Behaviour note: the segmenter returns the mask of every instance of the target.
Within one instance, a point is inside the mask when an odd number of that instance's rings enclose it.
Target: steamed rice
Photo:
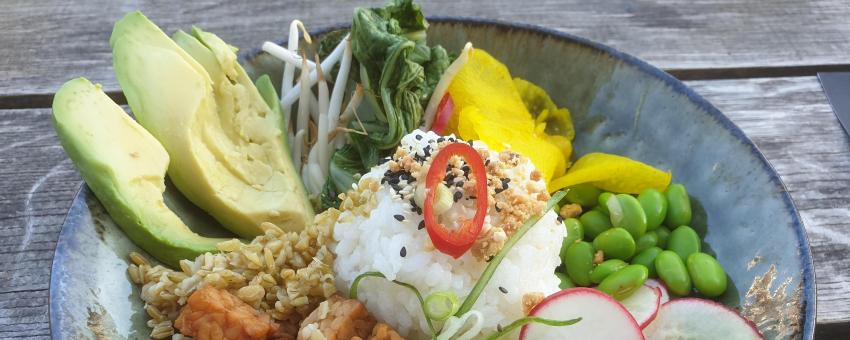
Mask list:
[[[414,285],[424,296],[437,291],[451,290],[463,299],[472,288],[487,264],[487,258],[470,251],[455,259],[434,249],[427,232],[419,228],[423,218],[409,201],[409,187],[398,190],[381,181],[390,167],[391,160],[374,168],[360,179],[352,191],[342,196],[343,203],[333,229],[333,238],[329,247],[336,256],[334,267],[337,289],[346,293],[355,277],[367,271],[380,271],[389,280],[398,280]],[[560,263],[559,252],[566,231],[556,213],[550,211],[514,246],[503,261],[473,308],[484,315],[483,334],[491,333],[519,318],[524,317],[523,298],[537,297],[558,291],[559,280],[553,273]],[[411,338],[423,338],[431,335],[418,300],[408,289],[379,278],[369,278],[362,281],[358,291],[359,298],[378,319],[391,325],[401,334]],[[505,157],[505,152],[487,151],[486,145],[474,141],[474,147],[487,158],[488,164],[511,159],[504,172],[510,179],[510,197],[528,197],[536,208],[549,197],[544,183],[530,162],[522,157]],[[434,145],[443,138],[431,132],[416,131],[402,140],[400,149],[419,155],[428,154],[426,147]],[[482,235],[488,235],[496,239],[491,230],[506,222],[503,213],[498,215],[494,206],[510,209],[523,204],[507,204],[491,201]],[[413,171],[411,180],[424,180],[426,160],[421,171]],[[521,216],[532,215],[527,211],[517,211]]]

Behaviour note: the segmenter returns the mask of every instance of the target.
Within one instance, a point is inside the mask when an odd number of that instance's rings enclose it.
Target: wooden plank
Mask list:
[[[850,323],[850,270],[850,202],[850,139],[843,131],[815,77],[738,80],[695,81],[687,83],[730,117],[759,147],[781,176],[796,204],[806,228],[814,260],[818,292],[817,310],[819,323]]]
[[[850,327],[850,264],[846,260],[850,255],[850,188],[850,140],[842,131],[828,105],[815,77],[695,81],[687,83],[731,117],[759,146],[781,175],[799,208],[811,242],[818,281],[818,323],[834,334],[846,334]],[[59,228],[80,180],[58,144],[50,124],[50,112],[46,109],[27,109],[23,110],[0,110],[0,220],[4,226],[0,230],[0,337],[41,337],[47,334],[47,294],[49,270]]]
[[[849,69],[850,39],[850,7],[842,0],[799,1],[795,0],[758,1],[716,0],[673,1],[669,0],[626,1],[537,0],[533,1],[498,0],[479,2],[447,0],[422,0],[423,8],[429,16],[469,16],[540,25],[582,36],[617,47],[685,78],[739,77],[812,74],[817,70]],[[354,6],[382,4],[382,0],[307,1],[299,0],[237,2],[218,0],[151,2],[101,0],[80,2],[11,0],[0,2],[0,25],[5,31],[0,37],[0,79],[0,107],[49,107],[51,95],[65,80],[84,75],[103,84],[108,92],[118,90],[112,71],[108,39],[113,23],[129,10],[141,9],[168,32],[195,24],[220,35],[233,45],[244,48],[258,47],[263,41],[283,38],[290,20],[301,17],[311,29],[349,21]]]

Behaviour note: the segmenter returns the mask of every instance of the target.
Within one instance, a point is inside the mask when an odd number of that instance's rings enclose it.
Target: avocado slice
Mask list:
[[[77,78],[64,84],[55,95],[53,103],[53,122],[61,143],[88,185],[113,219],[124,231],[134,243],[161,261],[173,267],[178,267],[180,259],[193,259],[204,252],[217,252],[216,243],[228,240],[203,237],[191,231],[163,200],[165,174],[169,163],[169,156],[157,140],[131,118],[100,89],[84,78]]]
[[[259,226],[262,222],[270,222],[288,231],[299,231],[312,222],[314,214],[311,204],[291,160],[284,136],[282,115],[269,107],[236,59],[235,49],[214,35],[195,29],[192,34],[178,32],[175,37],[179,45],[139,12],[132,12],[116,23],[110,41],[117,78],[138,121],[166,148],[172,160],[167,173],[179,190],[191,201],[210,214],[224,226],[243,237],[252,237],[261,233]]]

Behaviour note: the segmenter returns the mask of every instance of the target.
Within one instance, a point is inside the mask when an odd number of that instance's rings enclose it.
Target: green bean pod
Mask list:
[[[609,216],[600,211],[596,210],[590,210],[581,215],[579,219],[583,227],[584,235],[590,239],[593,239],[603,232],[611,228],[612,227]]]
[[[622,300],[630,296],[638,288],[644,284],[648,277],[648,270],[644,265],[633,264],[625,267],[607,276],[597,287],[597,289],[613,297],[618,300]]]
[[[711,297],[717,297],[724,293],[727,287],[727,279],[725,271],[717,260],[708,254],[698,252],[690,255],[687,259],[687,268],[694,286],[701,294]]]
[[[666,217],[668,206],[667,200],[664,194],[652,188],[649,188],[640,193],[638,200],[645,213],[647,220],[647,230],[654,230],[660,226]]]
[[[655,265],[658,276],[662,279],[667,286],[669,291],[676,296],[685,296],[689,294],[691,289],[691,280],[687,269],[681,258],[674,251],[666,250],[658,254],[655,260]]]
[[[614,227],[621,227],[625,229],[636,239],[643,235],[646,231],[647,225],[647,218],[638,200],[633,196],[626,194],[618,194],[608,199],[606,203],[610,216],[611,222]]]
[[[595,251],[593,245],[588,242],[583,241],[572,244],[567,250],[564,260],[564,264],[566,268],[566,273],[575,285],[580,286],[589,286],[591,282],[590,279],[590,274],[594,267],[593,259]]]
[[[687,192],[684,186],[678,183],[670,184],[666,192],[666,196],[668,205],[665,223],[668,227],[673,228],[683,225],[687,225],[691,224],[692,212],[690,200]]]
[[[672,231],[667,241],[667,249],[673,251],[678,254],[683,261],[687,259],[692,254],[701,251],[701,240],[697,233],[691,228],[687,226],[681,226]]]

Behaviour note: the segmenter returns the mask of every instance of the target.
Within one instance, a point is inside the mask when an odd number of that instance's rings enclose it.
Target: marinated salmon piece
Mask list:
[[[374,326],[372,333],[368,340],[403,340],[404,338],[400,336],[397,332],[388,325],[383,323],[379,323]]]
[[[301,324],[301,329],[298,334],[298,340],[324,339],[331,340],[347,340],[356,338],[367,339],[370,335],[377,321],[369,313],[364,305],[358,300],[344,298],[338,295],[333,295],[326,301],[321,303]]]
[[[279,326],[266,314],[253,308],[225,290],[209,287],[205,287],[192,294],[175,322],[175,326],[183,335],[192,337],[197,340],[219,340],[264,339],[276,336]]]

